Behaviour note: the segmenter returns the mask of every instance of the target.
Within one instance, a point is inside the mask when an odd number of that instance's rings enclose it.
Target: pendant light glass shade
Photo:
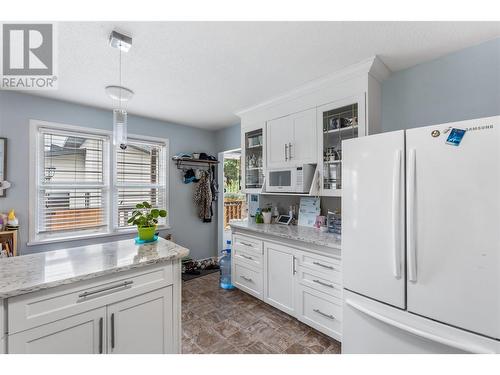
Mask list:
[[[122,149],[126,149],[127,145],[127,111],[120,109],[113,109],[113,142],[115,146],[119,146]]]

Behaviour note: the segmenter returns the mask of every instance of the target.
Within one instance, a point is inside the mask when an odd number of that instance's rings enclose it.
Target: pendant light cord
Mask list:
[[[119,87],[120,85],[119,92],[119,106],[120,112],[122,109],[122,67],[122,56],[121,43],[120,41],[119,52]]]

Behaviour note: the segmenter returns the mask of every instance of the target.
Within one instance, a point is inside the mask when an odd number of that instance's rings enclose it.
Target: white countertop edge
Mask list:
[[[301,238],[297,237],[287,234],[276,232],[274,232],[264,229],[268,229],[270,225],[282,225],[280,224],[253,224],[249,227],[247,222],[230,222],[229,225],[236,230],[249,231],[255,233],[260,233],[264,235],[272,236],[286,239],[303,243],[307,243],[326,248],[337,250],[341,250],[341,240],[334,240],[334,242],[327,242],[323,240]],[[324,232],[318,232],[319,233],[328,234],[333,236],[334,235]],[[262,225],[262,228],[259,228],[258,225]],[[314,228],[306,228],[308,229],[315,230]]]

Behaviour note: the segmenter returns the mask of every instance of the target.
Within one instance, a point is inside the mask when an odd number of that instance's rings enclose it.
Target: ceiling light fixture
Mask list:
[[[128,101],[133,97],[134,93],[132,90],[122,86],[113,85],[105,86],[105,90],[109,97],[114,100],[118,100],[124,102]]]
[[[119,104],[118,108],[113,110],[113,144],[120,147],[122,149],[126,149],[127,145],[127,111],[122,108],[122,103],[131,99],[133,95],[133,91],[122,86],[122,52],[128,52],[132,44],[132,38],[113,30],[109,37],[109,44],[110,46],[119,50],[119,85],[112,85],[105,88],[106,92],[112,99],[117,100]]]

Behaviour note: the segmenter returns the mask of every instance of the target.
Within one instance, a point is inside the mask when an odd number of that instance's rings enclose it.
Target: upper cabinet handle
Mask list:
[[[288,143],[288,146],[289,160],[293,159],[292,158],[292,151],[291,153],[292,148],[292,144],[290,143]]]
[[[286,143],[284,146],[285,157],[285,161],[289,160],[288,159],[288,146]]]

